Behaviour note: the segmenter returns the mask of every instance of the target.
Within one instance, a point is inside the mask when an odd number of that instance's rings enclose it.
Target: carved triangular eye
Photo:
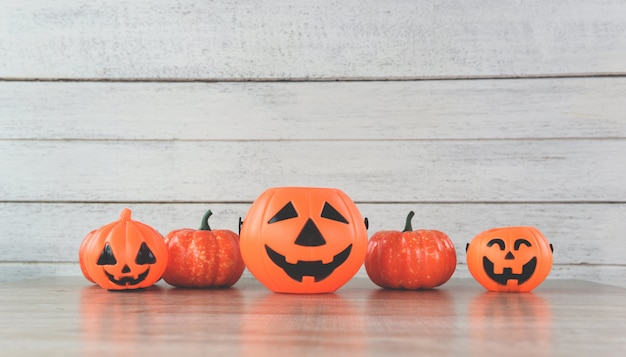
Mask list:
[[[96,264],[99,265],[113,265],[118,264],[109,244],[107,242],[104,247],[102,252]]]
[[[268,222],[268,224],[270,224],[289,219],[298,217],[298,215],[291,201],[290,201],[273,216]]]
[[[156,263],[156,259],[155,257],[145,242],[143,242],[140,248],[136,258],[136,264],[141,265],[150,264],[154,264]]]
[[[348,221],[332,206],[327,202],[324,203],[323,209],[321,213],[321,217],[328,219],[329,219],[343,223],[348,224]]]

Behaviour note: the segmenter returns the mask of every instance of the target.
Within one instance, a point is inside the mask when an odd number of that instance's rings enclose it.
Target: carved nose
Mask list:
[[[295,242],[296,245],[313,247],[318,246],[325,245],[326,241],[312,219],[309,218],[302,230],[298,236]]]
[[[505,260],[514,260],[515,258],[513,254],[511,254],[513,253],[509,251],[505,257]]]
[[[122,270],[122,273],[130,273],[131,271],[128,265],[125,265]]]

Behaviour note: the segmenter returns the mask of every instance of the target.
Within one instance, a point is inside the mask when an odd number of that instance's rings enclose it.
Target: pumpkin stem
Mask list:
[[[208,222],[209,218],[212,214],[212,210],[208,210],[204,215],[202,219],[201,225],[199,229],[200,230],[204,230],[211,231],[211,229]]]
[[[411,221],[415,214],[413,211],[410,211],[407,216],[406,221],[405,227],[403,231],[404,232],[409,232],[413,230],[412,226]]]
[[[119,221],[130,221],[131,219],[131,215],[132,211],[128,208],[124,208],[121,213],[120,216]]]

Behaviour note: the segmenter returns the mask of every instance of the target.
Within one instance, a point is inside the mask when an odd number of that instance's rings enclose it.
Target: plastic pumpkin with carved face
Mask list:
[[[523,226],[519,227],[508,227],[491,229],[483,232],[476,236],[466,247],[468,269],[473,277],[489,291],[510,292],[528,292],[535,288],[548,276],[552,266],[553,254],[553,249],[541,232],[534,227]]]
[[[113,222],[90,232],[84,239],[79,250],[79,259],[81,270],[86,279],[108,290],[121,290],[145,288],[151,286],[161,278],[167,265],[168,253],[163,237],[153,228],[143,223],[131,219],[131,210],[127,208],[122,211],[118,221]]]
[[[363,264],[367,248],[368,241],[366,224],[355,204],[343,191],[331,188],[290,187],[269,188],[257,198],[250,208],[240,228],[240,243],[242,256],[248,270],[269,289],[275,292],[294,293],[322,293],[335,291],[352,278]]]

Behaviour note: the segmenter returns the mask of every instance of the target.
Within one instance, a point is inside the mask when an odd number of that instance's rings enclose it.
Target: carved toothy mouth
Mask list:
[[[131,286],[136,285],[140,283],[145,280],[149,273],[150,268],[148,268],[144,273],[140,274],[135,278],[127,276],[126,277],[122,277],[119,279],[115,279],[115,276],[111,274],[105,270],[105,273],[109,280],[115,284],[121,286]]]
[[[352,243],[348,247],[338,254],[334,256],[333,260],[329,263],[325,264],[320,260],[314,261],[299,261],[294,264],[287,262],[285,256],[278,253],[265,244],[266,251],[270,259],[288,275],[288,276],[297,281],[302,282],[304,276],[309,276],[313,277],[315,282],[318,282],[326,278],[332,274],[334,270],[345,262],[349,256],[352,248]]]
[[[494,273],[494,263],[490,261],[487,257],[483,257],[483,267],[485,272],[492,280],[501,285],[507,285],[507,280],[517,280],[519,286],[520,285],[527,281],[533,274],[535,270],[537,263],[537,258],[533,257],[530,261],[523,265],[521,274],[515,274],[512,272],[512,268],[508,267],[503,269],[503,274],[498,274]]]

